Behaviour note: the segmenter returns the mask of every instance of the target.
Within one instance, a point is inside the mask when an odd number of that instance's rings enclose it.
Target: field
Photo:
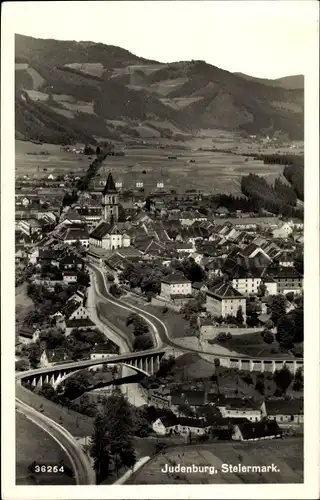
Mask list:
[[[216,151],[199,151],[197,147],[204,147],[204,143],[216,144],[220,148],[227,147],[233,149],[235,144],[241,144],[230,134],[217,131],[215,135],[210,138],[201,135],[185,142],[173,144],[169,139],[161,139],[162,149],[157,146],[157,139],[147,140],[150,144],[145,147],[138,146],[134,149],[127,146],[121,146],[125,153],[124,157],[109,156],[105,161],[100,173],[102,179],[110,169],[116,181],[121,181],[124,189],[131,189],[139,182],[143,182],[146,194],[156,188],[157,182],[162,181],[165,189],[174,189],[178,192],[182,192],[188,189],[194,189],[212,193],[241,194],[240,186],[241,176],[251,173],[255,173],[264,177],[272,184],[278,176],[285,182],[283,175],[283,165],[264,165],[262,161],[257,161],[250,157]],[[93,160],[81,155],[60,151],[60,146],[47,144],[40,145],[16,140],[16,176],[27,175],[35,177],[43,177],[47,172],[56,175],[70,173],[76,175],[82,175]],[[146,124],[136,129],[146,138],[152,133],[152,129]],[[79,106],[65,102],[65,107]],[[87,111],[90,112],[91,104],[86,103]],[[169,156],[176,156],[176,159],[168,159]],[[152,122],[152,126],[156,126],[156,122]],[[39,153],[46,151],[48,155]],[[202,135],[209,132],[202,131]]]
[[[64,175],[68,173],[83,175],[92,161],[86,156],[60,151],[60,146],[56,145],[48,144],[39,145],[31,142],[15,140],[15,166],[16,176],[21,176],[26,175],[38,178],[46,176],[50,173],[54,175]],[[47,151],[50,154],[42,154]],[[47,171],[42,170],[46,167]]]
[[[172,448],[158,455],[152,459],[144,466],[129,480],[129,484],[217,484],[292,483],[303,483],[303,440],[299,438],[287,438],[282,440],[266,441],[256,441],[251,443],[229,442],[219,442]],[[234,465],[243,464],[241,465],[262,466],[270,465],[274,463],[281,472],[262,473],[257,472],[239,473],[222,473],[221,468],[222,464]],[[214,466],[217,470],[217,474],[211,474],[198,472],[192,473],[165,473],[160,471],[166,464],[170,466],[178,464],[188,466],[194,464],[199,466],[203,465]]]
[[[233,335],[232,339],[220,342],[216,341],[215,343],[219,345],[232,351],[235,351],[243,355],[251,356],[259,358],[260,357],[267,357],[269,356],[275,358],[280,357],[284,357],[287,353],[278,353],[273,351],[279,348],[279,344],[275,341],[271,344],[266,344],[263,340],[259,331],[258,333],[253,333],[238,335]]]
[[[57,474],[43,473],[36,476],[37,482],[29,475],[28,466],[34,461],[40,464],[57,465],[63,460],[67,467],[71,467],[69,459],[57,443],[45,432],[24,416],[17,412],[16,417],[16,485],[31,485],[35,484],[46,485],[71,485],[76,483],[74,479],[62,474]]]

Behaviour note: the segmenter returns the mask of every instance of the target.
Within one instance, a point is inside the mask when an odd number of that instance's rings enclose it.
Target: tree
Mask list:
[[[279,388],[284,394],[292,382],[293,376],[289,370],[285,365],[282,369],[276,371],[274,375],[274,380],[278,388]]]
[[[186,320],[190,320],[191,316],[196,313],[200,312],[202,308],[201,304],[197,301],[193,299],[192,299],[185,303],[181,309],[181,313]]]
[[[135,337],[145,334],[147,334],[149,331],[149,327],[146,321],[140,316],[136,315],[133,321],[133,327],[134,325],[133,333]]]
[[[79,270],[77,274],[77,282],[78,284],[86,287],[90,286],[90,276],[88,272],[87,271]]]
[[[187,417],[194,417],[195,414],[194,413],[193,409],[186,403],[182,403],[178,405],[178,412]]]
[[[255,388],[261,395],[263,395],[265,391],[265,385],[263,380],[262,379],[258,379],[256,383]]]
[[[284,296],[282,295],[276,295],[272,297],[271,308],[271,319],[275,325],[278,321],[286,312],[286,305],[285,307],[286,300]]]
[[[244,321],[243,313],[242,308],[240,305],[237,311],[236,318],[236,319],[239,325],[243,325]]]
[[[111,454],[110,449],[110,443],[108,433],[108,423],[106,415],[98,414],[94,422],[94,432],[90,440],[90,454],[94,461],[94,469],[96,473],[96,480],[97,484],[101,483],[110,473]]]
[[[37,343],[33,343],[28,345],[28,357],[30,364],[31,368],[37,368],[39,361],[40,361],[41,351],[40,345]]]
[[[114,393],[107,399],[103,409],[104,413],[95,424],[95,433],[92,438],[91,451],[91,455],[94,459],[95,470],[101,471],[104,465],[104,475],[109,473],[110,459],[117,473],[122,466],[131,467],[135,464],[136,460],[133,442],[134,425],[132,409],[125,397],[118,391],[114,391]],[[103,476],[100,472],[99,476],[101,482]]]
[[[281,316],[277,323],[277,328],[276,339],[280,346],[284,348],[288,348],[292,347],[295,335],[295,323],[292,317],[289,315],[283,314],[285,315]]]
[[[263,331],[262,334],[263,341],[267,344],[272,344],[274,340],[274,336],[272,332],[269,330],[267,329]]]
[[[303,390],[304,384],[304,379],[302,371],[302,369],[300,368],[296,371],[293,384],[293,390],[299,392]]]
[[[266,285],[261,281],[259,286],[258,289],[257,293],[258,297],[264,297],[266,293],[267,289]]]
[[[292,316],[295,324],[295,331],[294,342],[303,342],[304,338],[304,312],[302,307],[296,309],[296,310],[292,312]]]
[[[172,370],[175,364],[175,357],[171,355],[168,357],[166,357],[162,358],[161,363],[160,361],[159,369],[157,373],[157,377],[166,377]]]
[[[40,333],[39,337],[40,341],[45,343],[47,349],[55,349],[55,348],[63,346],[65,342],[65,336],[59,329],[55,328],[50,328]]]
[[[114,283],[110,286],[109,291],[114,297],[119,298],[122,294],[121,290],[118,285],[117,285]]]
[[[134,351],[141,351],[151,349],[153,346],[153,342],[149,334],[143,333],[145,334],[140,335],[136,337],[135,338],[133,345]]]

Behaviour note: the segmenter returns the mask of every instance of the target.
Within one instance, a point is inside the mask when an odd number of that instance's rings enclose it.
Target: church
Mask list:
[[[129,247],[131,242],[130,237],[126,234],[123,223],[118,223],[119,205],[119,195],[117,190],[111,173],[109,173],[106,183],[102,192],[102,220],[90,234],[89,237],[89,244],[95,246],[108,250],[112,250],[118,248]]]

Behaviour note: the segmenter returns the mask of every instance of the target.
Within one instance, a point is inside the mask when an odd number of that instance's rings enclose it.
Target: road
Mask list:
[[[98,290],[95,273],[91,270],[90,274],[91,276],[91,285],[88,290],[88,297],[86,306],[89,311],[91,318],[104,335],[118,346],[121,353],[129,353],[132,349],[125,335],[121,336],[117,334],[104,323],[100,319],[97,314],[96,308],[96,304],[100,298],[100,300],[105,298]],[[130,403],[137,407],[145,405],[147,402],[137,384],[133,383],[134,384],[124,384],[120,385],[121,390],[127,397]],[[121,377],[127,377],[137,372],[125,366],[121,366]]]
[[[17,397],[16,400],[16,411],[22,414],[51,436],[60,446],[69,458],[73,468],[77,485],[91,485],[96,483],[95,479],[95,475],[88,458],[78,445],[72,435],[61,426],[49,418],[29,406]]]
[[[199,354],[207,354],[211,356],[216,356],[220,358],[224,358],[237,357],[234,353],[230,352],[222,353],[218,346],[217,352],[203,350],[190,347],[184,347],[174,342],[171,338],[167,327],[163,321],[155,315],[143,309],[132,304],[127,303],[122,299],[116,299],[110,295],[107,288],[106,279],[101,269],[90,262],[88,266],[95,274],[96,278],[95,282],[98,289],[98,294],[105,301],[109,302],[114,305],[129,312],[136,312],[144,318],[150,326],[154,335],[155,341],[155,345],[159,346],[163,345],[172,347],[179,351],[192,352]],[[292,361],[297,359],[295,357],[288,357],[275,358],[275,361]],[[252,356],[237,354],[243,359],[253,360],[258,358]],[[270,360],[273,358],[259,358],[259,360]]]

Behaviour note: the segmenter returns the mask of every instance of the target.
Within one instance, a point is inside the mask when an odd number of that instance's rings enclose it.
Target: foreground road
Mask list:
[[[18,412],[22,414],[50,435],[60,446],[69,458],[73,468],[77,485],[91,485],[95,484],[95,475],[88,458],[78,445],[72,435],[61,426],[46,416],[45,416],[29,406],[16,397],[16,408]]]

